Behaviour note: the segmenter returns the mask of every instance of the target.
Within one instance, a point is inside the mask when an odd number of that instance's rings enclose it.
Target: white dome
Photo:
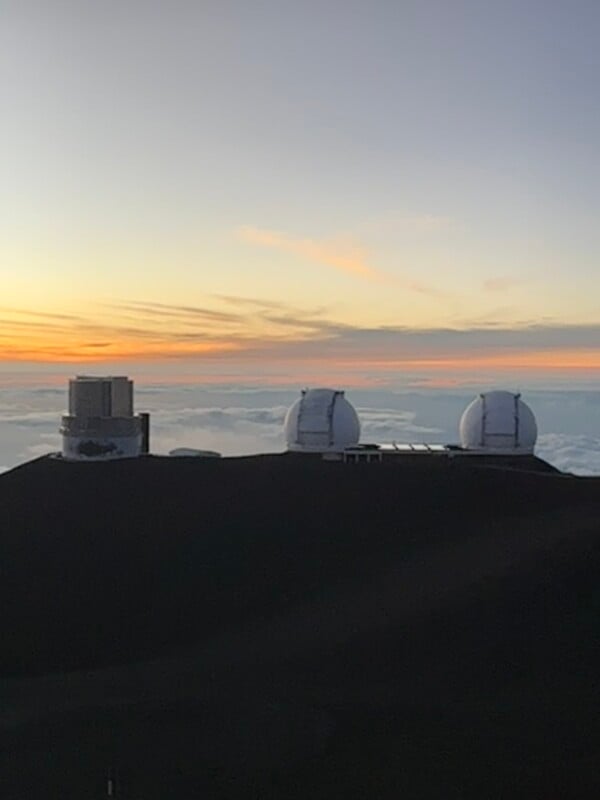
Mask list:
[[[354,407],[344,396],[344,392],[331,389],[320,388],[301,391],[302,395],[288,410],[284,424],[285,436],[288,449],[292,451],[312,452],[341,451],[358,443],[360,435],[360,423]]]
[[[535,417],[529,406],[520,399],[520,395],[505,391],[492,391],[481,395],[473,400],[462,415],[459,427],[461,445],[464,449],[524,453],[532,453],[537,439],[537,426]]]

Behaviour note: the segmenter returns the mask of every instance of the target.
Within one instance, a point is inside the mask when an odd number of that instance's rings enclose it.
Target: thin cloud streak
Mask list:
[[[341,240],[321,241],[310,239],[297,239],[277,231],[267,230],[247,225],[239,228],[237,234],[242,240],[252,244],[275,249],[283,251],[317,264],[330,267],[340,272],[363,279],[380,281],[385,279],[384,273],[367,264],[367,254],[364,247],[356,243]]]
[[[241,310],[226,311],[199,306],[133,301],[123,301],[104,305],[105,320],[81,320],[39,321],[34,318],[29,323],[22,319],[6,320],[0,335],[0,361],[99,361],[113,359],[151,359],[211,358],[219,353],[238,352],[259,347],[262,342],[287,340],[300,341],[317,336],[325,336],[330,323],[318,317],[318,312],[306,311],[282,304],[257,301],[250,307],[240,304]]]
[[[178,305],[171,305],[162,303],[150,302],[129,301],[128,303],[118,304],[111,304],[111,308],[119,309],[132,312],[138,316],[146,316],[163,318],[167,317],[172,318],[197,320],[199,318],[212,321],[221,322],[230,322],[239,320],[239,315],[222,311],[202,307]]]
[[[326,240],[296,239],[280,232],[262,229],[252,226],[243,226],[237,229],[237,236],[244,241],[260,246],[280,250],[320,265],[329,267],[337,271],[354,277],[373,282],[394,284],[406,290],[432,297],[441,298],[448,297],[447,293],[436,288],[412,279],[387,273],[367,263],[367,251],[365,247],[347,238]]]
[[[370,328],[343,324],[327,317],[324,309],[302,310],[283,303],[227,296],[228,311],[201,306],[135,301],[122,301],[108,306],[110,321],[32,321],[29,326],[20,319],[0,332],[0,360],[44,362],[179,361],[229,365],[233,371],[244,364],[277,371],[324,369],[382,375],[409,369],[437,373],[478,369],[588,372],[592,374],[600,368],[600,325],[527,324],[516,328],[480,325],[468,328],[416,329],[390,326]],[[136,325],[126,324],[123,317],[135,316]]]
[[[72,321],[81,320],[82,316],[69,314],[49,312],[44,312],[36,310],[32,310],[8,307],[0,307],[0,314],[6,314],[19,316],[23,316],[27,318],[43,318],[67,321]]]
[[[267,308],[272,309],[284,309],[289,307],[286,304],[281,302],[268,300],[219,294],[213,294],[212,297],[218,300],[234,306],[241,307]]]

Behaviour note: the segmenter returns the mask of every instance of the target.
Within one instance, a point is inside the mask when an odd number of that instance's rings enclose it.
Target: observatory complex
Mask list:
[[[512,457],[533,455],[537,437],[537,426],[534,414],[518,393],[495,391],[480,394],[467,406],[459,422],[459,444],[360,443],[361,428],[359,416],[343,390],[328,388],[304,389],[289,409],[284,420],[284,432],[287,452],[347,463],[388,461],[403,456],[433,456],[450,458],[464,456]],[[69,382],[69,413],[62,418],[63,457],[68,460],[99,460],[136,457],[149,452],[149,414],[134,414],[133,381],[123,376],[112,377],[78,376]],[[169,452],[172,457],[219,458],[218,452],[181,447]]]
[[[533,412],[521,399],[520,395],[505,391],[493,391],[481,394],[470,403],[463,414],[459,424],[460,444],[410,444],[406,443],[376,444],[360,443],[360,422],[356,410],[340,390],[318,388],[303,391],[300,398],[290,407],[284,423],[287,448],[292,453],[319,454],[326,460],[342,460],[349,463],[361,461],[381,461],[400,456],[423,455],[452,457],[459,456],[507,456],[532,455],[537,437],[537,426]]]
[[[69,382],[69,413],[62,417],[61,431],[63,438],[62,454],[65,459],[82,461],[134,457],[149,452],[149,414],[134,414],[133,381],[123,376],[110,377],[78,376]]]

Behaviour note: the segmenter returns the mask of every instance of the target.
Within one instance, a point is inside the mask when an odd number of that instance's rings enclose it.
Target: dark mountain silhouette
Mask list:
[[[0,476],[1,612],[0,792],[4,798],[104,798],[109,771],[123,798],[181,798],[594,797],[600,792],[599,638],[600,588],[600,479],[565,476],[535,458],[504,459],[401,457],[379,464],[341,464],[304,456],[282,455],[232,459],[154,458],[81,465],[45,457]]]

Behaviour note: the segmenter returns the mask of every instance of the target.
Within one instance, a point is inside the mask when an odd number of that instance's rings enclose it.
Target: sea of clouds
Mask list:
[[[287,408],[298,396],[298,391],[278,388],[214,387],[157,385],[136,387],[137,409],[151,412],[152,452],[165,453],[177,446],[216,450],[228,456],[284,451],[283,422]],[[346,392],[360,414],[363,442],[413,442],[446,443],[457,441],[459,416],[474,394],[469,391],[357,389]],[[575,391],[532,391],[525,398],[536,414],[540,431],[537,454],[563,470],[583,475],[600,474],[600,393],[589,390]],[[31,388],[9,387],[0,390],[0,472],[25,461],[60,449],[59,421],[66,405],[66,390],[61,387]]]

